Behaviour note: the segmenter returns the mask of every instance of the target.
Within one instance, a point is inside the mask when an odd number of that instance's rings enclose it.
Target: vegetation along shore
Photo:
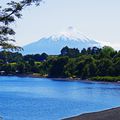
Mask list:
[[[108,46],[103,46],[105,47],[101,48],[94,47],[86,49],[84,48],[80,51],[76,48],[68,48],[67,46],[62,49],[60,54],[58,55],[47,55],[46,53],[30,55],[21,55],[23,54],[17,52],[1,51],[0,54],[0,74],[3,75],[17,75],[21,76],[24,75],[40,77],[59,78],[79,79],[86,80],[84,79],[90,80],[101,81],[116,82],[120,81],[120,51],[116,51],[112,48]]]

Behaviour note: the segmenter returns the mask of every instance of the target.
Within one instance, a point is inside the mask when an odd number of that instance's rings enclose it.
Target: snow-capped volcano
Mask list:
[[[60,50],[64,47],[67,46],[71,48],[78,48],[80,50],[84,48],[93,47],[93,46],[100,47],[101,47],[102,44],[99,42],[95,40],[90,39],[87,37],[81,34],[73,28],[71,27],[69,27],[67,31],[63,32],[62,32],[55,34],[45,37],[41,38],[39,41],[32,43],[29,44],[23,47],[24,49],[23,55],[24,54],[31,54],[42,53],[44,52],[50,55],[53,55],[60,54]]]
[[[58,33],[52,35],[46,38],[52,37],[50,38],[55,41],[61,40],[60,39],[60,38],[64,38],[70,40],[81,41],[86,42],[84,41],[89,41],[89,39],[85,36],[78,32],[75,28],[71,27],[67,27],[69,28],[65,31]]]

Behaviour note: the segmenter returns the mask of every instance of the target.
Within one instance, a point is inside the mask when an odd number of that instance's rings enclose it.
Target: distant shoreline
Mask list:
[[[68,78],[53,78],[55,77],[51,78],[53,77],[49,77],[46,75],[42,76],[38,74],[15,74],[17,75],[13,74],[8,74],[10,75],[0,75],[1,76],[9,76],[14,77],[12,76],[23,77],[37,78],[46,78],[51,79],[57,81],[66,81],[70,82],[68,81],[75,82],[92,82],[105,83],[115,83],[119,84],[120,82],[120,81],[104,81],[100,80],[102,81],[98,80],[100,81],[87,79],[75,78],[70,78],[72,77]]]

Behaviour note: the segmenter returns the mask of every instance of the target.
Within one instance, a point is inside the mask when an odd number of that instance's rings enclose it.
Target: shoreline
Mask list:
[[[13,74],[8,74],[10,75],[0,75],[1,76],[7,76],[8,78],[8,76],[12,77],[16,76],[17,77],[24,77],[37,78],[46,78],[50,79],[54,81],[62,81],[75,82],[91,82],[104,83],[113,83],[120,84],[120,81],[115,81],[117,82],[113,81],[101,81],[103,80],[100,81],[87,79],[75,78],[69,77],[71,78],[55,78],[49,77],[46,75],[43,76],[38,74],[15,74],[17,75]]]
[[[61,119],[64,120],[120,120],[120,107],[115,107],[117,108],[112,108],[110,109],[97,112],[86,113],[76,116],[68,118]]]

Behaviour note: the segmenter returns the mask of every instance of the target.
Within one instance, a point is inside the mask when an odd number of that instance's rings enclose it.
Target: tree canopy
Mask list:
[[[22,17],[21,11],[25,8],[31,5],[36,4],[34,5],[38,6],[42,0],[22,0],[17,2],[13,1],[10,2],[5,4],[8,6],[5,8],[4,9],[1,5],[0,8],[0,47],[3,49],[5,49],[18,50],[23,49],[21,47],[17,46],[14,44],[15,40],[13,36],[15,35],[15,30],[14,32],[13,28],[10,27],[11,23],[15,22],[17,17],[18,19]]]
[[[0,74],[8,75],[11,74],[15,75],[20,74],[38,74],[42,76],[54,77],[55,78],[59,77],[68,78],[74,78],[87,79],[95,77],[94,79],[100,80],[100,78],[103,80],[109,80],[113,81],[113,80],[117,81],[120,80],[120,51],[116,51],[113,49],[108,49],[111,47],[96,48],[98,47],[89,48],[87,49],[83,48],[83,50],[79,51],[77,50],[79,49],[71,48],[70,48],[66,46],[61,50],[61,54],[59,55],[48,55],[45,53],[40,54],[24,55],[24,57],[21,53],[15,52],[11,52],[1,51],[0,54]],[[103,50],[106,53],[104,54],[103,55]],[[112,78],[110,77],[105,77],[108,76],[112,76]],[[114,55],[113,53],[114,51]],[[112,52],[112,56],[111,54]]]

